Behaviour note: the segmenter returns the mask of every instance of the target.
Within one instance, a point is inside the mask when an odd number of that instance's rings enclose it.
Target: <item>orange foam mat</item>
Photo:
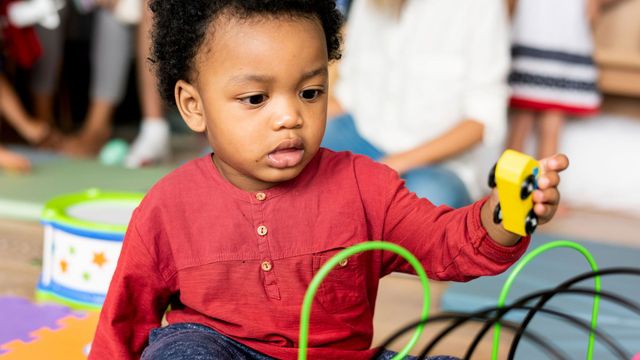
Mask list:
[[[47,328],[42,328],[32,332],[33,341],[29,342],[25,342],[18,340],[7,343],[1,346],[5,350],[9,351],[0,356],[0,359],[5,360],[18,359],[22,360],[31,359],[74,360],[81,360],[87,358],[86,350],[93,338],[99,317],[99,312],[88,312],[85,317],[79,318],[75,316],[68,316],[57,321],[61,328],[54,330]]]

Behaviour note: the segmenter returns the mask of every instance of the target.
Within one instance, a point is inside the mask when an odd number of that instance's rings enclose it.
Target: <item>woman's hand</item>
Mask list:
[[[417,167],[415,160],[412,160],[410,153],[398,153],[389,155],[379,160],[382,163],[397,171],[400,176],[412,169]]]

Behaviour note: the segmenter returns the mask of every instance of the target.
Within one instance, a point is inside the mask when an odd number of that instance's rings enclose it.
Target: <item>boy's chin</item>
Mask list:
[[[268,175],[263,180],[273,183],[278,183],[288,181],[293,179],[299,175],[305,167],[301,164],[293,167],[281,168],[271,168]]]

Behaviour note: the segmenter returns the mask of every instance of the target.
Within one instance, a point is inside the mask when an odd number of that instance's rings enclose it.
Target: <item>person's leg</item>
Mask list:
[[[351,114],[343,114],[328,121],[322,144],[323,147],[336,151],[350,151],[356,154],[364,155],[376,160],[381,159],[385,154],[380,150],[376,148],[365,139],[361,137],[356,128]]]
[[[212,329],[202,325],[193,323],[180,323],[161,328],[152,330],[149,339],[149,345],[144,351],[141,358],[143,360],[192,360],[242,359],[261,360],[271,360],[271,358],[230,339]]]
[[[0,113],[18,132],[22,137],[32,144],[38,144],[42,142],[49,133],[49,125],[39,122],[28,113],[24,108],[18,96],[11,85],[3,75],[0,75]]]
[[[54,119],[54,110],[53,97],[60,73],[63,56],[63,49],[65,28],[64,24],[68,15],[67,10],[67,6],[58,12],[63,24],[54,29],[47,29],[39,25],[34,26],[41,44],[43,51],[41,56],[31,69],[30,80],[30,86],[33,93],[33,102],[35,118],[48,124],[52,124]]]
[[[131,61],[132,35],[133,28],[118,21],[110,11],[100,8],[96,11],[92,42],[92,64],[91,75],[90,104],[85,124],[77,137],[67,143],[63,151],[72,155],[85,156],[96,155],[109,138],[111,134],[111,121],[117,105],[121,100],[126,89],[129,67]]]
[[[407,172],[402,176],[405,180],[406,187],[411,191],[416,193],[419,197],[426,198],[436,205],[446,205],[457,208],[470,204],[472,201],[466,187],[460,178],[452,171],[444,167],[435,165],[416,169]]]
[[[546,111],[541,114],[538,127],[539,132],[538,147],[538,158],[542,159],[553,155],[558,152],[559,145],[558,143],[565,120],[565,114],[561,111],[552,110],[554,111]]]
[[[141,1],[143,8],[143,15],[137,31],[137,58],[136,62],[137,68],[139,94],[143,119],[139,133],[133,143],[125,161],[125,165],[130,168],[136,168],[165,159],[170,154],[170,130],[168,122],[164,115],[164,106],[156,85],[156,81],[148,60],[150,54],[152,14],[147,0]]]
[[[506,146],[507,148],[522,152],[531,133],[534,123],[535,117],[535,113],[530,111],[516,110],[510,118],[509,123],[509,132]]]

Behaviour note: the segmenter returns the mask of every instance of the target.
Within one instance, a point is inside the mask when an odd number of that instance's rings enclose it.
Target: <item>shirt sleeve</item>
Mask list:
[[[156,252],[150,250],[143,241],[143,235],[139,231],[136,221],[137,209],[126,233],[119,259],[101,313],[96,333],[91,348],[89,359],[139,359],[147,343],[150,330],[161,325],[161,320],[169,302],[171,291],[164,276],[160,272],[158,266]]]
[[[510,66],[510,56],[509,49],[510,45],[508,21],[504,1],[500,0],[473,0],[468,2],[468,11],[472,11],[470,18],[475,20],[475,24],[469,26],[468,54],[469,64],[463,106],[463,113],[466,118],[475,120],[484,124],[484,143],[490,145],[496,145],[502,142],[506,133],[506,112],[509,89],[507,85],[507,77]]]
[[[503,246],[491,239],[481,222],[480,211],[487,198],[460,209],[454,209],[444,206],[437,207],[425,199],[418,198],[415,194],[408,191],[403,182],[395,173],[388,177],[391,190],[386,209],[383,231],[384,239],[398,244],[408,249],[419,259],[431,279],[440,280],[467,281],[480,276],[499,274],[504,271],[522,256],[530,241],[529,237],[521,239],[516,245],[509,247]],[[394,255],[385,254],[383,258],[383,275],[395,271],[414,273],[413,269],[404,259]]]

